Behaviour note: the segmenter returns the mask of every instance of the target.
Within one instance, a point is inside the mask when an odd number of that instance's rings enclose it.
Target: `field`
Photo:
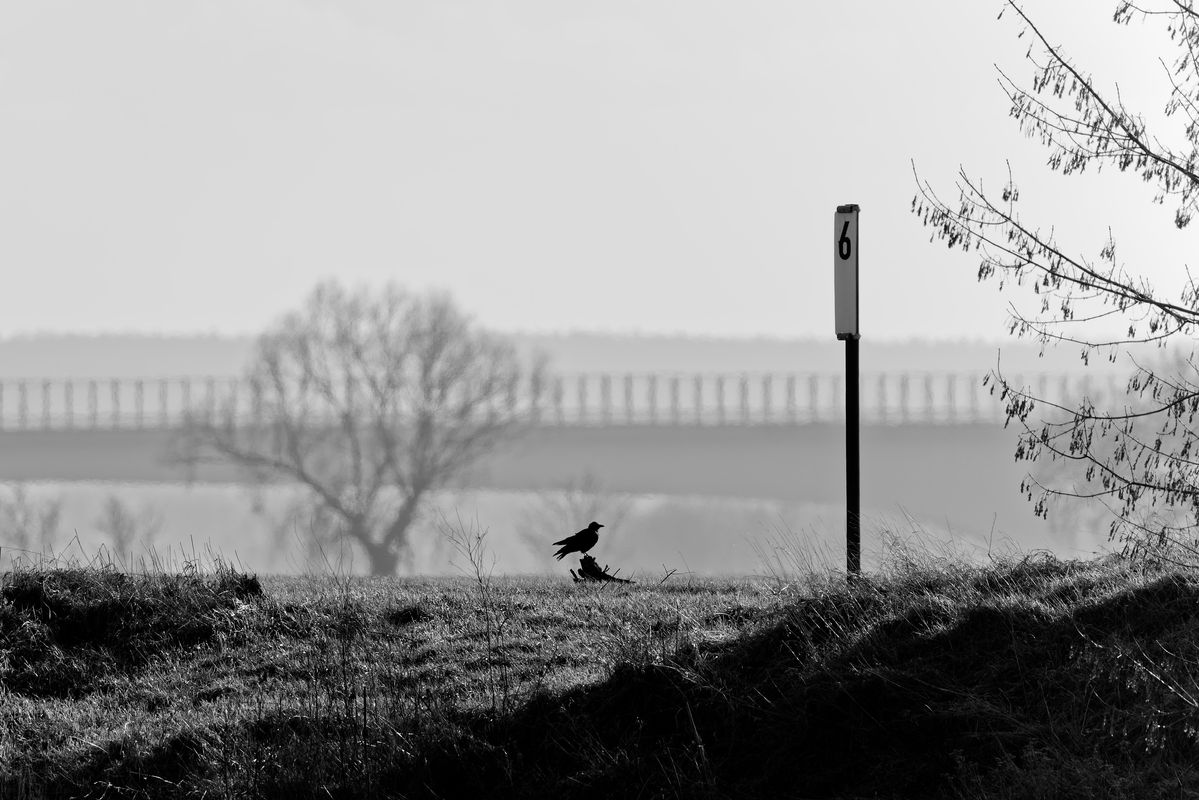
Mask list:
[[[598,555],[629,573],[649,579],[665,569],[712,577],[762,574],[765,560],[782,545],[789,559],[801,548],[819,565],[834,567],[844,563],[844,507],[843,502],[791,502],[750,499],[599,492],[570,494],[559,491],[523,492],[469,490],[436,492],[414,532],[411,573],[438,576],[460,576],[460,564],[440,531],[443,516],[483,521],[498,574],[566,575],[564,567],[553,559],[549,543],[597,518],[607,525]],[[115,497],[134,516],[157,520],[154,536],[139,535],[120,560],[141,559],[149,550],[191,557],[215,552],[248,572],[295,575],[326,570],[326,559],[340,572],[367,573],[368,563],[353,552],[311,553],[299,532],[280,524],[295,492],[273,487],[255,495],[240,486],[61,482],[23,485],[33,517],[42,504],[58,502],[61,510],[56,537],[44,546],[33,534],[25,544],[0,532],[0,571],[24,548],[89,559],[101,546],[114,547],[113,539],[98,528],[107,503]],[[883,555],[883,541],[899,533],[916,534],[932,549],[951,543],[982,558],[997,552],[1045,549],[1063,558],[1088,558],[1112,546],[1102,534],[1055,532],[1046,525],[1019,528],[994,524],[991,512],[979,509],[974,533],[940,517],[907,515],[904,507],[866,511],[863,515],[864,562],[872,569]],[[13,485],[0,483],[0,529],[6,503],[13,507]]]
[[[960,798],[1193,796],[1199,789],[1197,766],[1199,581],[1190,572],[1105,561],[1070,562],[1039,554],[973,566],[897,546],[879,571],[847,587],[843,577],[796,570],[749,581],[698,579],[667,573],[632,584],[574,584],[567,579],[491,577],[486,570],[487,541],[478,531],[460,531],[455,543],[474,572],[461,578],[389,580],[347,576],[258,578],[217,563],[128,575],[107,566],[27,565],[3,574],[0,590],[0,797],[879,797]]]
[[[497,574],[567,574],[553,558],[551,543],[596,518],[608,525],[599,555],[638,575],[660,574],[664,568],[707,575],[752,574],[760,568],[759,552],[788,530],[800,532],[813,549],[832,549],[836,543],[829,530],[844,517],[843,505],[605,493],[572,498],[560,492],[435,492],[413,534],[412,573],[451,577],[461,574],[453,549],[441,534],[442,517],[485,520]],[[367,573],[368,565],[360,553],[342,552],[311,553],[300,533],[281,524],[295,492],[286,488],[270,488],[253,497],[248,489],[230,485],[111,484],[97,483],[29,483],[24,488],[33,505],[55,501],[62,503],[58,534],[49,551],[87,558],[112,541],[97,527],[109,498],[116,497],[135,515],[151,516],[160,523],[156,535],[138,537],[130,554],[136,561],[150,549],[162,552],[217,553],[248,571],[275,574],[299,574],[326,570],[326,558],[341,572]],[[19,547],[0,532],[0,569],[6,568]],[[869,531],[894,521],[869,518]],[[0,512],[10,494],[0,483]],[[26,545],[36,551],[36,539]]]

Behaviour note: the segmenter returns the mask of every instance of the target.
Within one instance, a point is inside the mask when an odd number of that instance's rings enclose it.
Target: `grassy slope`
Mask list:
[[[0,596],[0,796],[136,796],[437,796],[1158,797],[1199,790],[1194,757],[1199,719],[1195,686],[1199,580],[1180,572],[1138,572],[1114,563],[1066,563],[1040,558],[982,568],[913,566],[846,590],[842,582],[813,580],[793,587],[670,580],[660,586],[592,587],[551,580],[413,581],[274,579],[258,584],[239,575],[125,578],[110,572],[27,572],[6,576]]]

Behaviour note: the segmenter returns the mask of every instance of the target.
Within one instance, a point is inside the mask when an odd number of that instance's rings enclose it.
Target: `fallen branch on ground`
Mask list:
[[[570,570],[574,582],[595,581],[601,581],[623,583],[632,583],[631,579],[618,578],[615,573],[609,573],[610,566],[606,565],[601,571],[596,561],[592,556],[586,555],[581,558],[579,571]]]

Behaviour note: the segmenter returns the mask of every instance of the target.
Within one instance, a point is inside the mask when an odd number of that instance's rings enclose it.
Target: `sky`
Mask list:
[[[864,339],[1003,338],[1009,295],[975,280],[976,258],[935,245],[908,209],[917,188],[911,164],[949,200],[958,166],[994,186],[1012,164],[1027,212],[1096,255],[1111,225],[1129,265],[1172,293],[1194,232],[1173,230],[1173,210],[1150,205],[1151,190],[1126,174],[1061,178],[1043,167],[1048,152],[1019,133],[996,81],[996,64],[1023,83],[1032,75],[1019,25],[992,0],[818,4],[779,0],[605,0],[601,2],[442,0],[246,0],[0,3],[0,337],[39,331],[254,334],[300,301],[321,279],[449,290],[483,325],[510,331],[606,331],[748,337],[833,338],[832,214],[838,204],[859,203],[861,211],[861,329]],[[1115,4],[1085,0],[1029,0],[1024,5],[1052,39],[1154,113],[1165,101],[1157,55],[1169,52],[1164,34],[1148,24],[1116,29],[1109,20]]]

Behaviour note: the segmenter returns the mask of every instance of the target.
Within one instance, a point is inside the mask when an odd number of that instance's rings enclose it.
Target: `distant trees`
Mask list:
[[[108,539],[116,555],[121,558],[132,559],[135,544],[140,540],[143,547],[149,548],[162,528],[163,522],[161,514],[149,504],[136,511],[116,494],[109,494],[95,522],[96,529]]]
[[[0,549],[9,549],[19,552],[54,556],[65,502],[62,496],[37,497],[30,493],[22,483],[0,485]],[[132,557],[135,545],[150,546],[162,527],[162,515],[149,504],[136,511],[116,494],[109,494],[93,524],[94,530],[105,537],[118,557],[127,559]]]
[[[37,551],[48,554],[54,548],[61,520],[62,500],[54,497],[39,499],[32,496],[22,483],[0,485],[0,548],[10,548],[20,551]]]
[[[557,488],[540,491],[533,503],[523,511],[519,526],[519,536],[529,551],[547,562],[553,550],[548,543],[566,536],[593,520],[603,520],[606,527],[618,532],[634,507],[630,496],[608,492],[592,473],[586,472],[580,476],[570,479]]]
[[[198,419],[189,424],[182,441],[187,458],[232,460],[256,483],[288,481],[302,488],[303,499],[292,515],[312,537],[353,544],[366,555],[373,575],[393,575],[411,553],[411,532],[429,495],[500,442],[519,422],[515,399],[522,372],[511,343],[474,325],[445,294],[414,295],[390,284],[379,291],[350,291],[331,281],[318,286],[303,305],[259,337],[249,379],[253,393],[250,425],[230,406],[210,420]],[[533,367],[533,381],[540,375],[540,366]]]
[[[1020,192],[1011,178],[995,193],[961,171],[955,204],[943,202],[928,183],[920,180],[912,211],[948,246],[977,254],[979,280],[997,279],[1000,288],[1025,287],[1037,298],[1035,312],[1013,307],[1011,332],[1049,344],[1066,342],[1080,346],[1084,361],[1098,351],[1115,361],[1117,353],[1128,353],[1132,367],[1125,394],[1099,402],[1087,396],[1070,405],[1053,405],[996,375],[996,388],[1006,405],[1008,419],[1023,425],[1016,458],[1075,466],[1071,470],[1041,470],[1062,479],[1054,486],[1031,476],[1022,488],[1044,516],[1050,500],[1063,494],[1105,502],[1115,515],[1110,532],[1133,550],[1144,548],[1199,556],[1199,456],[1195,426],[1199,403],[1199,374],[1191,344],[1199,314],[1199,286],[1181,263],[1174,297],[1157,292],[1143,275],[1123,267],[1110,232],[1096,259],[1075,251],[1057,239],[1053,225],[1039,226],[1022,218],[1019,209]],[[1000,70],[1000,82],[1010,98],[1010,113],[1024,132],[1047,146],[1049,168],[1068,176],[1105,167],[1132,173],[1156,189],[1155,202],[1173,206],[1173,225],[1183,229],[1193,220],[1199,198],[1199,12],[1191,0],[1169,0],[1144,8],[1125,1],[1115,4],[1114,22],[1123,26],[1136,19],[1160,25],[1167,55],[1161,60],[1169,101],[1153,125],[1118,90],[1101,86],[1049,39],[1017,3],[1006,3],[1032,41],[1028,57],[1036,69],[1030,86],[1021,86]],[[1156,363],[1135,358],[1134,349],[1173,341],[1186,348]],[[1034,419],[1034,409],[1048,413],[1044,419]]]

